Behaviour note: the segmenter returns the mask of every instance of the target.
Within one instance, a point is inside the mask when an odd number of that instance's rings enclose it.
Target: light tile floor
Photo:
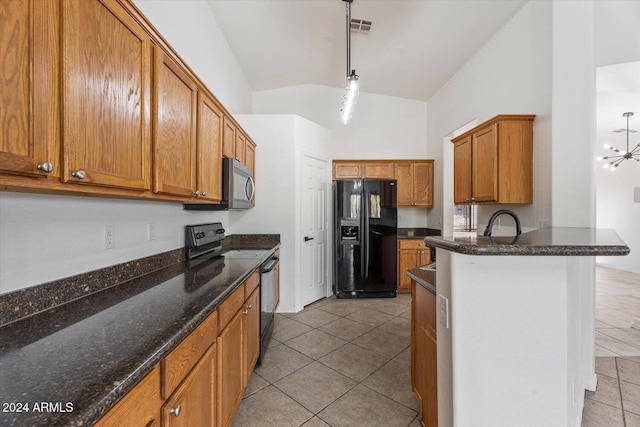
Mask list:
[[[410,387],[410,295],[404,294],[392,299],[370,299],[340,300],[329,298],[318,301],[296,314],[279,314],[271,343],[262,364],[254,371],[233,426],[269,427],[303,426],[420,426],[417,419],[418,403]],[[640,427],[640,330],[631,327],[635,318],[640,317],[640,275],[598,267],[596,273],[596,371],[599,383],[597,392],[586,392],[582,427]]]
[[[596,373],[598,377],[597,392],[586,392],[582,427],[640,427],[640,330],[631,327],[635,319],[640,318],[640,274],[629,273],[597,266],[596,271]]]
[[[357,299],[339,300],[333,297],[320,300],[296,314],[277,315],[273,337],[262,363],[254,372],[234,422],[234,426],[269,427],[359,426],[412,427],[421,425],[417,419],[418,402],[410,387],[410,295],[403,294],[391,299]]]

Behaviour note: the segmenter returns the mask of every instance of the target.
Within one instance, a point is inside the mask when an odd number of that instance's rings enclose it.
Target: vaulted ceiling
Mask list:
[[[353,0],[351,17],[373,21],[370,34],[351,33],[351,66],[360,77],[361,91],[418,100],[426,101],[445,83],[520,10],[527,0]],[[341,87],[346,83],[346,3],[342,0],[209,0],[209,4],[252,89],[258,91],[305,84],[314,84]]]

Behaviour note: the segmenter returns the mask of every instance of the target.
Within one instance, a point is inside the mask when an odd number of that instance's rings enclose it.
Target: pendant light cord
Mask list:
[[[350,68],[350,62],[351,40],[350,32],[351,10],[351,0],[346,0],[347,5],[346,6],[346,24],[347,40],[346,47],[347,65],[346,76],[349,77],[351,69]]]

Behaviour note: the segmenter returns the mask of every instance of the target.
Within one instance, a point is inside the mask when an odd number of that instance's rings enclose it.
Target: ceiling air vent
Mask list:
[[[372,24],[372,21],[361,19],[352,18],[350,22],[350,28],[352,33],[355,33],[368,35],[370,32]]]
[[[619,129],[614,130],[611,132],[618,133],[624,133],[628,130],[625,128],[621,128]],[[629,133],[635,133],[639,132],[637,130],[629,129]]]

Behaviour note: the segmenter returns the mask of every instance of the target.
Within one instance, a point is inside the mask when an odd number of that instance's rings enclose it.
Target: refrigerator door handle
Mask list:
[[[370,225],[369,221],[370,211],[370,197],[367,191],[364,191],[364,199],[363,203],[364,211],[363,217],[364,223],[364,234],[363,232],[364,240],[363,244],[364,246],[364,255],[365,257],[363,279],[368,279],[369,268],[370,248]]]

